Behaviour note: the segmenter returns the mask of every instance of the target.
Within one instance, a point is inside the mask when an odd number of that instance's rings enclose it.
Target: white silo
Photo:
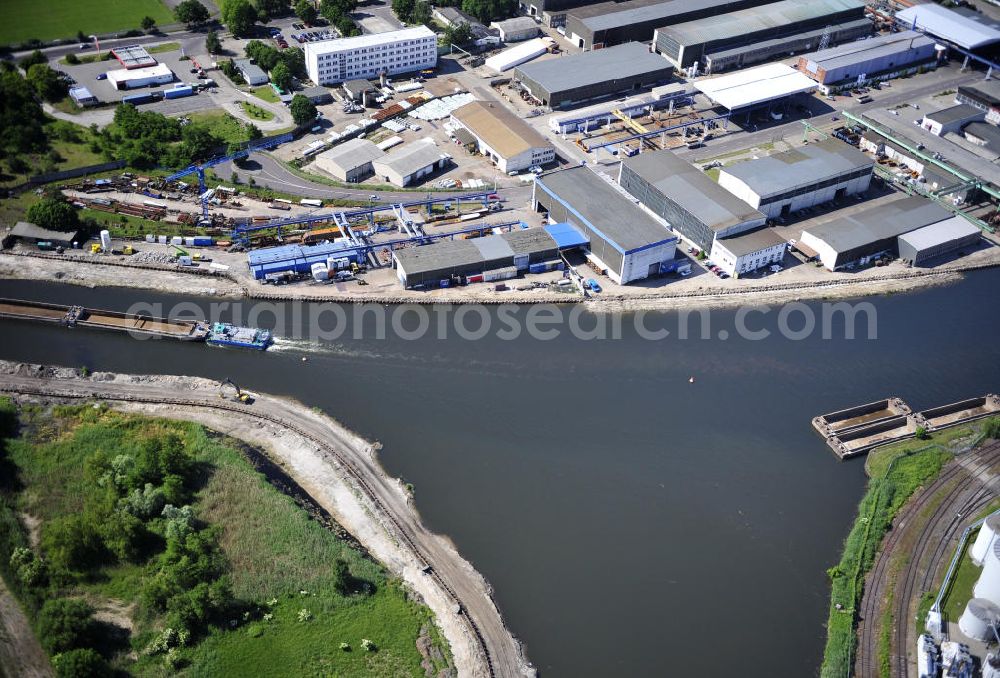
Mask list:
[[[959,620],[958,625],[962,633],[969,638],[980,641],[986,641],[994,638],[994,633],[991,627],[995,625],[1000,619],[1000,607],[984,599],[972,598],[967,604],[964,612]]]
[[[983,562],[983,569],[974,587],[973,592],[974,597],[985,599],[1000,606],[1000,539],[996,539],[987,552]]]
[[[111,253],[111,238],[110,234],[108,230],[101,230],[100,233],[100,238],[101,248],[103,252],[107,253]]]
[[[329,279],[329,272],[326,264],[322,263],[314,263],[311,267],[311,274],[316,282],[325,281]]]
[[[988,653],[982,666],[982,678],[1000,678],[1000,657],[995,653]]]
[[[969,551],[970,558],[976,565],[982,567],[984,559],[988,550],[1000,532],[1000,514],[996,514],[988,517],[982,525],[975,541]]]

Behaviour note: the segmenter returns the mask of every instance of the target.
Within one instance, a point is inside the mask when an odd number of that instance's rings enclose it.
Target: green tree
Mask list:
[[[32,66],[38,64],[48,64],[48,59],[41,51],[36,49],[30,54],[19,61],[18,64],[26,73],[30,68]]]
[[[446,27],[443,37],[443,43],[449,45],[463,45],[469,42],[473,37],[471,27],[465,21],[452,24]]]
[[[215,30],[207,32],[205,42],[207,51],[211,54],[220,54],[222,51],[222,45],[217,33]]]
[[[312,3],[308,0],[299,0],[295,5],[295,14],[303,21],[309,23],[315,22],[318,15],[317,11]]]
[[[290,110],[294,121],[296,125],[303,125],[316,119],[316,107],[308,98],[300,94],[296,94],[293,98],[290,104]]]
[[[263,133],[255,124],[248,122],[244,126],[248,140],[257,140],[263,138]]]
[[[67,64],[74,65],[81,63],[79,59],[75,53],[68,53],[65,58]]]
[[[223,5],[222,14],[223,21],[228,27],[232,34],[237,37],[244,37],[250,34],[258,17],[255,9],[248,0],[226,0]]]
[[[65,231],[76,229],[79,225],[78,213],[75,208],[64,200],[52,198],[45,198],[29,206],[26,215],[28,221],[46,229]]]
[[[39,97],[49,102],[55,102],[64,98],[68,91],[67,83],[58,73],[45,64],[34,64],[28,68],[26,79],[31,85]]]
[[[357,0],[322,0],[320,7],[320,14],[331,23],[339,26],[341,20],[347,17],[357,7]]]
[[[43,527],[41,543],[44,553],[55,570],[63,572],[84,572],[99,564],[104,556],[103,546],[95,528],[80,515],[74,514],[53,519]]]
[[[292,86],[292,77],[291,72],[283,62],[279,62],[271,71],[270,75],[273,83],[282,90],[286,92],[289,92]]]
[[[254,7],[259,12],[263,12],[269,17],[281,16],[286,14],[289,9],[289,0],[253,0]]]
[[[92,639],[93,623],[92,617],[94,609],[82,599],[50,599],[44,603],[39,613],[38,622],[38,638],[45,650],[52,655],[80,648],[90,643]]]
[[[197,0],[184,0],[174,9],[174,15],[177,21],[190,25],[196,25],[206,22],[211,17],[206,7]]]
[[[355,23],[350,17],[345,15],[338,20],[336,24],[338,31],[345,37],[360,35],[360,31]]]
[[[88,648],[81,648],[66,652],[56,656],[53,662],[58,678],[104,678],[112,673],[108,664],[95,650]]]
[[[220,138],[215,136],[205,127],[198,125],[186,125],[182,133],[185,157],[193,161],[210,159],[223,142]]]
[[[427,0],[416,0],[411,17],[412,23],[426,25],[430,23],[432,18],[432,8],[430,4]]]
[[[155,27],[156,23],[155,19],[149,16],[144,16],[140,24],[143,30],[147,31],[151,31]]]
[[[391,7],[393,11],[401,21],[408,22],[412,22],[412,15],[415,4],[415,0],[392,0]]]
[[[493,21],[511,17],[516,13],[517,7],[517,0],[462,0],[462,10],[478,19],[480,21],[487,24]]]

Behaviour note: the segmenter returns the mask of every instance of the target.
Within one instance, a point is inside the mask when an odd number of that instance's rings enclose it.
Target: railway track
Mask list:
[[[909,645],[908,636],[911,622],[909,611],[915,591],[919,596],[929,588],[938,569],[936,565],[945,554],[950,537],[968,520],[968,514],[979,510],[997,495],[990,485],[982,481],[989,475],[991,467],[1000,462],[1000,444],[996,442],[976,452],[971,464],[953,461],[903,509],[894,521],[877,554],[876,559],[867,577],[859,615],[861,629],[854,675],[866,677],[879,675],[878,649],[880,612],[884,601],[893,587],[894,627],[890,660],[890,674],[894,677],[907,678],[910,673],[907,651]],[[962,481],[934,510],[923,522],[906,569],[891,588],[888,579],[889,567],[898,544],[907,535],[910,522],[920,514],[935,496],[956,479]]]
[[[291,431],[315,445],[318,451],[345,471],[365,496],[378,510],[378,515],[390,525],[393,536],[401,541],[428,569],[424,571],[449,596],[453,606],[477,644],[477,652],[487,675],[492,678],[533,675],[534,671],[523,655],[523,648],[506,628],[489,591],[486,596],[504,632],[513,643],[488,641],[474,611],[482,606],[476,600],[464,599],[441,573],[451,569],[415,542],[414,533],[423,531],[418,522],[399,518],[381,498],[379,493],[368,480],[369,471],[364,470],[327,439],[288,418],[265,411],[264,407],[273,403],[269,401],[253,408],[247,406],[208,397],[193,398],[143,395],[131,392],[114,392],[107,386],[116,386],[123,391],[121,384],[87,384],[94,387],[87,392],[71,388],[10,383],[9,376],[0,386],[0,391],[43,397],[84,400],[97,399],[139,404],[166,405],[203,408],[234,413],[268,422]]]

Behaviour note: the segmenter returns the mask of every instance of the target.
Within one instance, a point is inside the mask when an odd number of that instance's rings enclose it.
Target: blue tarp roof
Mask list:
[[[566,222],[547,225],[543,227],[556,242],[560,250],[567,249],[584,245],[589,245],[589,238],[572,225]]]

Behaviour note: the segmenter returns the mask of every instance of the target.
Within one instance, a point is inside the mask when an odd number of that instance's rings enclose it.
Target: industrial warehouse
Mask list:
[[[898,254],[899,250],[897,239],[902,235],[951,219],[952,215],[942,207],[920,196],[910,196],[876,206],[848,216],[843,216],[822,224],[805,228],[796,246],[799,250],[817,257],[827,269],[831,271],[863,265],[885,253]],[[966,232],[955,221],[949,225],[911,242],[911,246],[922,249],[933,248],[935,256],[944,252],[948,242],[962,242]],[[913,258],[926,259],[916,251],[910,251]]]
[[[666,224],[631,200],[608,178],[603,178],[585,165],[546,173],[535,182],[532,202],[535,210],[546,213],[551,222],[567,222],[579,228],[590,239],[588,257],[616,283],[625,284],[673,269],[677,241],[677,237],[671,234]]]
[[[889,79],[913,73],[921,67],[934,67],[937,61],[936,43],[931,39],[915,31],[904,31],[897,33],[892,33],[800,56],[796,68],[819,83],[821,91],[828,93],[845,87],[850,88],[872,81]]]
[[[380,157],[373,160],[372,164],[374,172],[379,178],[388,181],[397,187],[405,187],[445,167],[451,160],[451,156],[441,151],[432,140],[425,140],[408,145],[401,150]]]
[[[386,153],[372,142],[366,139],[355,138],[347,141],[317,155],[314,162],[316,166],[341,181],[348,182],[359,182],[374,172],[373,161],[383,157]]]
[[[768,156],[731,165],[722,170],[719,176],[719,185],[770,218],[787,217],[790,213],[868,190],[874,169],[874,159],[833,137],[819,142]]]
[[[569,224],[554,224],[540,228],[524,229],[472,239],[458,239],[444,240],[428,245],[399,250],[393,253],[393,263],[399,280],[405,288],[424,287],[446,287],[452,284],[466,284],[480,282],[494,282],[513,278],[522,273],[537,273],[564,268],[564,263],[560,257],[561,251],[586,245],[587,238]]]
[[[717,16],[733,11],[765,4],[768,0],[636,0],[627,0],[623,2],[604,2],[574,9],[567,13],[565,23],[565,35],[576,46],[585,50],[598,49],[633,41],[649,42],[657,28],[682,22]]]
[[[686,68],[697,62],[705,72],[717,72],[730,68],[737,68],[815,48],[824,34],[832,45],[872,34],[872,23],[864,17],[865,3],[860,0],[784,0],[757,7],[658,28],[653,39],[655,49],[679,68]]]
[[[737,235],[763,226],[767,219],[765,215],[733,195],[703,173],[668,150],[646,152],[624,160],[621,166],[620,183],[624,189],[703,251],[710,252],[716,239]]]
[[[495,163],[500,171],[510,173],[548,164],[555,159],[555,148],[536,131],[507,109],[497,105],[480,102],[472,102],[455,110],[452,114],[452,121],[472,135],[477,150]]]
[[[519,66],[515,70],[514,77],[535,100],[554,109],[567,107],[571,105],[668,82],[674,70],[664,58],[650,52],[646,46],[638,43],[628,43],[615,47],[558,58],[548,59]]]
[[[818,87],[816,83],[791,67],[781,63],[773,63],[720,76],[700,79],[693,82],[694,87],[703,93],[714,103],[734,112],[748,113],[755,108],[766,106],[770,109],[795,95],[813,91]]]

